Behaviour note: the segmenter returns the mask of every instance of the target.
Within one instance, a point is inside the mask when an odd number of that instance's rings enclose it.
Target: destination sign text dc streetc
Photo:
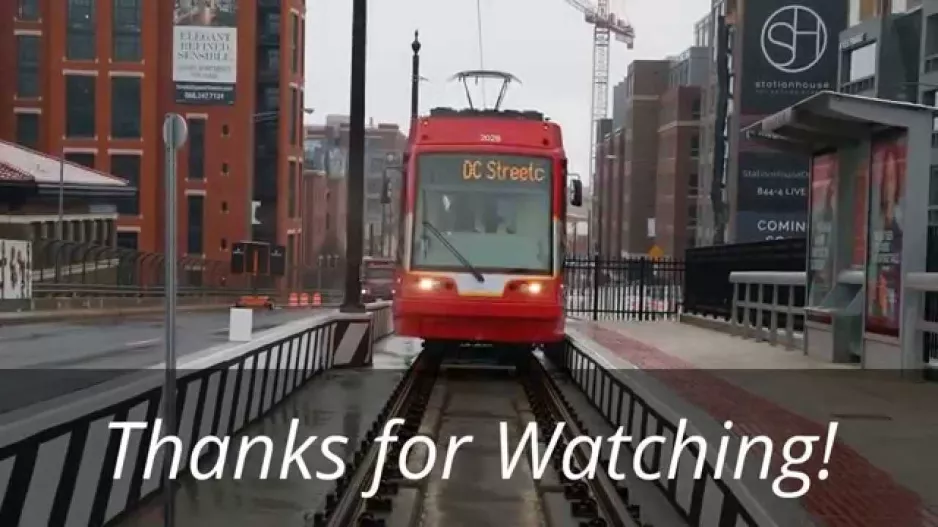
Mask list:
[[[493,159],[486,160],[474,159],[465,159],[462,164],[462,179],[469,181],[485,179],[491,181],[543,182],[547,177],[547,170],[537,165],[532,161],[525,163],[512,163],[505,161]]]

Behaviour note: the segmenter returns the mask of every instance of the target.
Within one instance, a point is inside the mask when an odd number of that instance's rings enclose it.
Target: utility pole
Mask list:
[[[411,112],[412,128],[418,116],[419,110],[419,86],[421,79],[419,71],[420,67],[420,62],[419,53],[421,48],[421,44],[419,40],[419,32],[415,30],[414,35],[414,40],[411,45],[412,51],[412,71],[411,94]]]
[[[348,165],[349,169],[348,180],[346,230],[346,268],[344,301],[340,309],[343,312],[365,312],[361,299],[361,280],[360,271],[363,254],[364,188],[365,107],[366,64],[367,0],[353,0],[350,105],[349,151]]]

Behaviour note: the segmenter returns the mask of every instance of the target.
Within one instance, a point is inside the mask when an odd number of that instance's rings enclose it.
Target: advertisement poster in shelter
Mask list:
[[[867,239],[867,223],[866,212],[868,207],[869,187],[869,157],[866,151],[862,149],[863,155],[857,162],[854,197],[854,222],[853,226],[854,232],[851,269],[862,270],[865,262]]]
[[[811,165],[811,183],[810,202],[811,206],[810,225],[810,233],[809,306],[815,306],[821,303],[833,286],[833,263],[835,235],[834,230],[834,220],[836,216],[837,186],[836,176],[838,167],[838,160],[836,152],[814,156]]]
[[[175,84],[175,98],[177,103],[204,105],[233,104],[235,99],[235,88],[237,77],[237,8],[238,0],[175,0],[173,30],[173,80]]]
[[[892,335],[898,335],[900,312],[901,272],[901,257],[903,241],[902,228],[907,147],[905,133],[882,137],[872,142],[872,150],[869,223],[869,256],[867,264],[867,306],[866,329],[871,332]]]

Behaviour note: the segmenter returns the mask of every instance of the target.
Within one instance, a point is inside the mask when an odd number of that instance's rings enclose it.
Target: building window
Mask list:
[[[849,75],[847,82],[852,82],[866,78],[875,76],[876,72],[877,43],[873,42],[850,51],[848,59],[849,63]]]
[[[32,113],[18,113],[16,116],[16,142],[25,147],[37,150],[39,145],[39,129],[40,115]]]
[[[135,232],[118,232],[116,236],[116,241],[117,247],[136,251],[138,248],[139,233]]]
[[[291,29],[292,33],[291,42],[292,49],[291,50],[291,63],[292,71],[295,75],[299,70],[299,57],[300,47],[299,42],[300,38],[299,31],[299,17],[296,13],[291,16]]]
[[[21,98],[34,98],[40,96],[39,68],[40,54],[40,37],[33,35],[17,35],[17,96]]]
[[[700,142],[698,134],[693,134],[690,139],[690,156],[695,158],[699,157],[700,151]]]
[[[96,155],[92,153],[83,153],[74,152],[70,153],[66,153],[65,156],[66,161],[78,165],[94,170],[96,161]]]
[[[205,175],[204,164],[205,166],[205,128],[206,124],[204,119],[188,119],[188,142],[189,146],[188,163],[188,179],[199,180],[204,179]]]
[[[96,136],[95,102],[96,77],[87,75],[66,75],[66,136],[72,138],[90,138]]]
[[[297,163],[294,161],[290,161],[288,167],[289,167],[287,196],[288,198],[288,218],[296,218],[296,198],[297,198],[295,189],[297,184]]]
[[[142,58],[142,46],[141,42],[142,24],[142,0],[112,0],[113,23],[112,28],[112,51],[113,59],[117,61],[139,62]]]
[[[34,21],[39,19],[40,13],[40,0],[18,0],[17,19],[25,21]]]
[[[96,0],[68,0],[67,13],[66,56],[67,60],[92,60],[96,57],[95,46],[95,20],[96,16],[95,4]]]
[[[296,236],[293,234],[289,234],[287,238],[287,242],[286,255],[285,262],[288,270],[292,268],[295,260],[296,250]]]
[[[222,238],[220,242],[220,246],[221,250],[227,250],[228,244],[228,242],[226,238]]]
[[[116,138],[128,139],[141,137],[141,77],[111,77],[111,136]]]
[[[203,236],[204,214],[204,197],[200,195],[189,195],[187,199],[188,222],[187,237],[187,253],[191,255],[203,254]]]
[[[112,155],[110,158],[110,171],[113,175],[124,179],[128,181],[129,185],[135,187],[136,191],[132,197],[121,199],[118,205],[118,211],[120,214],[133,215],[139,215],[139,190],[141,166],[141,159],[139,155]]]
[[[294,87],[291,90],[291,101],[290,106],[291,110],[290,129],[290,145],[297,145],[298,133],[299,101],[298,89]]]
[[[300,27],[300,35],[299,58],[300,74],[305,76],[305,20],[301,20]]]
[[[701,117],[701,101],[698,97],[692,100],[692,107],[691,112],[693,120],[699,120]]]

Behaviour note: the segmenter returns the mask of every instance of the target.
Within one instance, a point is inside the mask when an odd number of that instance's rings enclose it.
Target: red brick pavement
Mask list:
[[[649,345],[594,323],[578,321],[568,323],[613,353],[651,374],[688,402],[693,404],[719,421],[734,421],[734,430],[747,435],[766,435],[777,445],[772,465],[777,471],[782,463],[779,447],[792,435],[818,435],[823,438],[815,447],[815,456],[799,469],[808,474],[816,474],[823,464],[824,438],[827,432],[827,423],[821,424],[791,412],[774,403]],[[917,494],[897,483],[890,474],[872,464],[852,448],[837,439],[827,468],[831,476],[824,482],[813,477],[810,491],[801,498],[801,503],[819,524],[834,527],[938,527],[938,512],[928,509]]]

